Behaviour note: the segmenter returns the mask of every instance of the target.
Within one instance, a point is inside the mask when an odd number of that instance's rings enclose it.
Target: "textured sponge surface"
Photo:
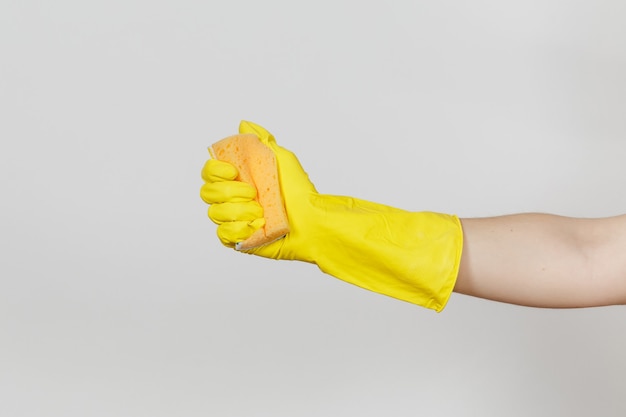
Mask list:
[[[286,235],[289,231],[289,225],[281,193],[276,159],[272,150],[260,141],[255,134],[237,134],[221,140],[209,147],[209,152],[213,158],[230,163],[238,169],[239,175],[236,179],[250,184],[257,189],[257,200],[264,210],[265,226],[257,231],[250,237],[244,241],[237,244],[236,249],[241,250],[251,249],[274,241]]]

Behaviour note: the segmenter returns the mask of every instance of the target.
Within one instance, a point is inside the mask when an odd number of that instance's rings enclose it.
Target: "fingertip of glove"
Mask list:
[[[238,242],[242,242],[251,237],[254,233],[265,225],[265,218],[260,218],[252,221],[235,221],[225,222],[217,226],[217,235],[223,245],[234,248]]]
[[[250,121],[242,120],[239,126],[239,134],[253,134],[257,136],[265,145],[269,145],[271,143],[275,143],[276,141],[273,135],[267,130],[261,126]]]

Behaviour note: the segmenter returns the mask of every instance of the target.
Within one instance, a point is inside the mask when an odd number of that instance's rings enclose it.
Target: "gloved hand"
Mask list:
[[[354,198],[319,194],[293,153],[279,146],[272,135],[262,127],[249,122],[241,122],[239,133],[253,133],[274,151],[277,160],[280,186],[289,221],[290,231],[285,237],[269,244],[246,251],[259,256],[276,259],[297,260],[316,264],[324,272],[363,288],[439,311],[443,309],[454,287],[459,268],[463,239],[460,221],[456,216],[427,212],[410,212]],[[251,185],[234,180],[237,176],[237,170],[233,165],[210,158],[203,168],[202,177],[205,182],[201,190],[201,198],[210,205],[208,217],[218,225],[217,234],[224,245],[231,247],[250,236],[257,229],[263,226],[262,209],[254,200],[257,191]]]

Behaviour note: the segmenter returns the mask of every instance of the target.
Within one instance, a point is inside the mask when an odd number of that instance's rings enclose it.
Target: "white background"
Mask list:
[[[441,314],[359,289],[323,274],[312,265],[266,260],[232,252],[220,246],[199,194],[201,169],[210,143],[236,132],[240,118],[265,125],[284,146],[296,152],[320,192],[350,195],[413,210],[434,210],[466,217],[535,211],[587,217],[616,215],[626,211],[626,3],[619,1],[286,1],[60,1],[0,0],[0,415],[7,416],[622,416],[626,415],[626,334],[622,307],[561,311],[524,308],[455,295]]]

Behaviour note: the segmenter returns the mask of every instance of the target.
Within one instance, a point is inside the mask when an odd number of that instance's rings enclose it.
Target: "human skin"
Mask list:
[[[248,253],[278,259],[290,259],[316,263],[324,271],[360,286],[362,276],[375,276],[366,269],[382,272],[376,278],[376,291],[405,300],[413,299],[414,293],[437,293],[444,297],[435,308],[442,308],[453,284],[456,292],[507,303],[548,308],[570,308],[626,304],[626,215],[596,219],[571,218],[547,214],[530,213],[487,218],[461,219],[463,240],[455,220],[454,232],[443,234],[455,245],[440,252],[431,250],[437,247],[424,237],[426,226],[409,222],[411,217],[401,217],[402,221],[390,222],[388,207],[366,202],[358,204],[368,210],[354,210],[355,199],[329,196],[320,197],[294,154],[277,145],[272,135],[262,127],[243,121],[239,133],[255,134],[274,151],[279,168],[279,179],[286,207],[294,227],[287,238],[279,245],[259,247]],[[218,236],[225,245],[231,247],[250,236],[263,222],[261,207],[253,200],[256,190],[250,185],[236,180],[238,170],[226,162],[210,159],[201,173],[205,182],[201,190],[201,198],[210,205],[209,217],[218,224]],[[448,271],[455,270],[447,274],[437,271],[433,275],[423,274],[432,266],[447,266]],[[331,259],[335,274],[322,267],[321,262]],[[369,250],[366,263],[359,249],[365,247]],[[377,240],[367,239],[368,245],[364,245],[364,236],[383,236]],[[331,217],[335,218],[335,227],[325,227]],[[441,276],[446,279],[445,291],[438,280]],[[427,245],[412,245],[412,238]],[[344,248],[356,248],[350,252],[337,252]],[[398,244],[397,235],[407,239]],[[363,222],[372,218],[383,221]],[[358,217],[367,212],[369,217]],[[458,264],[459,248],[462,253]]]
[[[571,218],[547,214],[529,213],[486,218],[461,219],[464,235],[464,243],[460,269],[454,291],[459,293],[502,302],[527,306],[550,308],[564,308],[587,307],[626,304],[626,215],[594,219]]]

